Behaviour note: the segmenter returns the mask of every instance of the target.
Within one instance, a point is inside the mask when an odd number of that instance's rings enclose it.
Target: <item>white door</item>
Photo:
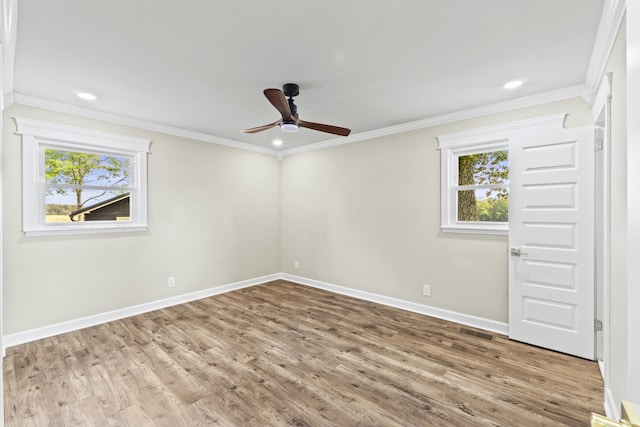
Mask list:
[[[593,127],[586,127],[544,133],[528,132],[510,140],[510,178],[511,184],[509,238],[510,255],[509,272],[509,338],[589,359],[594,358],[594,162]]]

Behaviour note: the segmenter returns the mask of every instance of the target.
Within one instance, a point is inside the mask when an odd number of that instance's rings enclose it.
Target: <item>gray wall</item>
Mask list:
[[[404,133],[285,157],[282,162],[282,204],[281,271],[320,281],[506,323],[508,316],[508,276],[507,237],[444,233],[440,232],[440,159],[436,139],[437,135],[495,125],[530,118],[560,113],[569,113],[565,126],[572,127],[593,124],[590,107],[581,97],[567,100]],[[431,285],[431,297],[422,296],[422,283]],[[299,261],[299,270],[294,269],[294,261]]]
[[[9,334],[222,285],[279,272],[279,161],[276,157],[166,135],[14,104],[5,111],[3,154],[4,186],[4,335]],[[24,237],[21,229],[21,139],[15,132],[14,115],[144,138],[152,140],[148,177],[149,227],[147,232],[73,236]],[[167,276],[176,276],[176,288],[167,288]]]
[[[507,323],[507,236],[486,236],[440,232],[440,171],[436,135],[558,113],[568,113],[567,128],[592,123],[589,104],[578,98],[546,104],[285,157],[281,162],[274,157],[14,104],[5,113],[4,155],[5,335],[278,272],[283,272],[354,289]],[[16,115],[152,139],[149,161],[149,231],[141,233],[54,237],[25,237],[21,231],[21,141],[10,118]],[[431,285],[432,297],[422,297],[422,283]],[[167,276],[176,276],[177,287],[167,289]]]

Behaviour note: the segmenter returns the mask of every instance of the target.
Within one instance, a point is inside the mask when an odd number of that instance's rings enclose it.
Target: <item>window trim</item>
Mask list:
[[[71,126],[19,117],[13,117],[17,125],[16,133],[22,135],[23,153],[23,229],[26,236],[62,235],[142,231],[147,230],[147,157],[151,141],[146,139],[114,134]],[[66,150],[95,151],[101,153],[131,157],[132,176],[131,221],[110,221],[59,223],[46,223],[44,215],[44,201],[41,195],[40,186],[42,185],[43,167],[40,157],[44,147]]]
[[[508,232],[508,222],[504,223],[500,222],[482,222],[460,221],[457,218],[457,199],[456,195],[459,190],[458,179],[458,157],[478,153],[507,150],[509,147],[508,140],[502,140],[483,144],[475,144],[470,146],[454,147],[446,147],[441,150],[441,165],[443,173],[442,180],[443,185],[441,191],[441,217],[442,221],[441,228],[444,232],[474,233],[483,234],[497,234],[506,235]]]
[[[456,213],[457,209],[456,200],[452,187],[457,185],[457,166],[454,162],[460,154],[471,154],[477,152],[497,151],[510,149],[510,140],[521,132],[525,132],[533,127],[544,130],[554,130],[563,129],[566,113],[552,115],[517,121],[495,126],[441,135],[437,136],[438,148],[441,152],[441,231],[449,233],[462,233],[500,235],[508,235],[509,223],[483,222],[461,222],[457,220]]]

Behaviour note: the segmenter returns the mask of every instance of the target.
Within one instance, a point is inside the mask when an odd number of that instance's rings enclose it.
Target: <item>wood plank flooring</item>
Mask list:
[[[512,426],[588,426],[590,411],[602,412],[602,384],[596,363],[513,342],[500,335],[287,282],[276,281],[10,348],[4,360],[5,426],[151,426]]]

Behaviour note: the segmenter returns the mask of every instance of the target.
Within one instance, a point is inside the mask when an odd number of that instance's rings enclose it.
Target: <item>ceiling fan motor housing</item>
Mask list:
[[[329,125],[299,120],[298,116],[297,107],[294,102],[294,97],[299,95],[299,85],[292,83],[287,83],[283,85],[283,90],[272,88],[268,88],[262,91],[271,104],[280,112],[282,119],[269,124],[253,128],[243,130],[242,133],[255,133],[270,129],[277,126],[282,130],[286,132],[296,132],[301,127],[342,136],[347,136],[351,133],[350,129]]]
[[[292,83],[288,83],[283,85],[283,92],[285,96],[289,98],[294,97],[299,95],[299,86],[296,84]]]

